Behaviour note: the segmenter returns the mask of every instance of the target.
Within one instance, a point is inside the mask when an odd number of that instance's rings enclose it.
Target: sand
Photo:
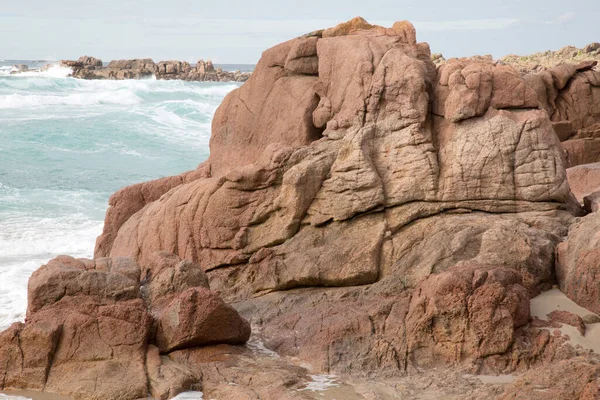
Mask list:
[[[579,316],[584,319],[590,315],[595,316],[596,314],[585,308],[578,305],[561,292],[558,288],[554,288],[539,295],[531,300],[530,307],[531,317],[537,317],[543,320],[548,320],[548,314],[555,310],[559,310],[568,311]],[[585,349],[591,350],[600,355],[600,323],[594,323],[592,324],[586,324],[586,331],[583,337],[575,327],[565,324],[560,328],[560,332],[564,335],[568,335],[572,346],[580,346]]]

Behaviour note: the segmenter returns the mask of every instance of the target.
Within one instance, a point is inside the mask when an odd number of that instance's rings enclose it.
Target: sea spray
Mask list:
[[[92,257],[95,238],[100,234],[109,196],[120,187],[192,169],[207,157],[211,118],[225,95],[241,84],[146,80],[110,81],[88,81],[69,78],[67,68],[53,67],[45,71],[10,75],[11,66],[0,63],[0,329],[4,329],[17,320],[23,320],[26,307],[27,280],[34,270],[58,254],[67,254],[77,257]],[[32,67],[42,68],[40,63]]]

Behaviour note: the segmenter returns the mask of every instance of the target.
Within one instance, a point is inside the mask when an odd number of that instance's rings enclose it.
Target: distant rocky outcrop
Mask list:
[[[10,73],[12,74],[16,74],[29,71],[29,69],[28,65],[24,64],[17,64],[13,66]]]
[[[524,56],[512,55],[505,56],[498,61],[512,66],[521,72],[534,71],[540,71],[558,66],[558,65],[567,63],[572,64],[577,64],[588,61],[600,61],[600,43],[594,42],[581,48],[577,48],[573,46],[567,46],[555,51],[547,51]]]
[[[561,64],[577,64],[588,61],[600,61],[600,43],[593,42],[581,48],[577,48],[573,46],[567,46],[555,51],[548,50],[546,51],[522,56],[513,54],[505,56],[495,61],[496,63],[511,66],[521,73],[540,72],[557,66]],[[436,66],[440,66],[447,61],[441,53],[435,53],[430,57]],[[493,58],[490,54],[483,56],[475,56],[472,58],[486,58],[493,62]]]
[[[43,267],[30,278],[28,322],[14,325],[0,336],[0,386],[64,391],[56,382],[76,380],[80,398],[172,397],[183,386],[202,383],[208,398],[310,398],[300,389],[309,365],[312,373],[335,374],[374,381],[439,371],[426,388],[465,370],[477,374],[521,374],[521,378],[503,388],[477,392],[476,398],[570,398],[591,399],[600,394],[600,358],[574,345],[559,329],[565,323],[579,334],[587,332],[583,319],[569,312],[549,313],[546,321],[531,315],[530,300],[557,284],[571,299],[598,312],[595,263],[597,217],[588,216],[576,223],[585,211],[570,189],[567,167],[595,158],[596,125],[600,123],[600,76],[593,62],[566,64],[528,75],[488,57],[449,60],[435,67],[428,44],[417,42],[413,24],[401,20],[388,29],[357,18],[337,26],[300,37],[266,50],[247,83],[227,95],[213,118],[209,159],[193,171],[123,188],[111,197],[103,231],[96,244],[95,261],[57,261],[61,265]],[[261,372],[245,349],[230,344],[246,341],[249,331],[243,319],[219,298],[231,304],[273,351],[290,358],[277,358]],[[129,359],[126,383],[106,379],[92,389],[91,375],[103,380],[109,360],[119,368]],[[166,62],[157,67],[164,76],[190,76],[194,69],[184,63]],[[97,341],[106,325],[114,328],[103,341],[114,352],[100,352],[105,346],[91,346],[88,353],[68,343]],[[87,315],[77,326],[92,327],[75,335],[67,317],[74,311]],[[209,74],[209,64],[197,63],[196,73]],[[81,363],[93,361],[100,367],[92,373]],[[132,394],[114,397],[115,384]],[[40,349],[34,356],[21,351],[29,346]],[[63,264],[84,263],[73,272]],[[455,397],[469,399],[472,387]],[[403,392],[400,384],[391,386],[394,395]],[[93,281],[86,275],[101,270]]]
[[[162,61],[157,64],[151,59],[118,60],[112,61],[104,67],[102,61],[93,57],[83,56],[76,61],[63,60],[59,63],[73,70],[72,77],[84,79],[110,79],[115,80],[148,78],[153,76],[160,80],[169,80],[176,79],[188,81],[245,82],[252,73],[236,71],[232,72],[223,70],[219,68],[215,69],[211,61],[200,60],[193,68],[188,62],[174,61]]]

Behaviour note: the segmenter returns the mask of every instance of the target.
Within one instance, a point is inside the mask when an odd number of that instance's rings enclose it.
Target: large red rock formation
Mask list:
[[[525,301],[553,282],[554,247],[566,233],[576,207],[567,183],[562,148],[537,87],[510,67],[479,60],[454,60],[435,70],[427,44],[416,42],[413,25],[402,21],[387,29],[356,19],[331,29],[291,40],[266,51],[249,82],[228,95],[214,117],[210,159],[202,167],[210,176],[175,186],[124,221],[107,216],[105,231],[118,232],[97,249],[97,255],[130,256],[145,264],[151,254],[162,249],[199,263],[209,276],[212,286],[264,329],[268,343],[282,353],[306,358],[322,371],[406,370],[408,364],[449,363],[483,358],[509,351],[517,328],[526,323]],[[440,337],[425,339],[417,317],[437,319],[451,311],[417,304],[446,301],[435,288],[446,271],[458,271],[444,287],[462,287],[453,314],[457,328],[448,328],[454,347]],[[474,314],[468,310],[481,291],[496,296],[478,305],[482,311]],[[321,287],[305,294],[313,308],[288,290],[306,287]],[[345,288],[359,285],[351,301]],[[324,333],[308,332],[318,324]],[[320,307],[319,296],[330,299]],[[268,310],[277,304],[277,316]]]

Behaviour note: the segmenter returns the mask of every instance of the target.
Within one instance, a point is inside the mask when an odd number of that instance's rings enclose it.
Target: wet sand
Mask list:
[[[543,320],[549,320],[548,314],[555,310],[561,310],[568,311],[579,316],[584,319],[589,319],[591,315],[598,317],[595,313],[585,308],[578,305],[561,292],[559,289],[555,288],[543,293],[531,300],[530,309],[531,317],[537,317]],[[586,324],[586,331],[583,337],[575,327],[565,324],[559,329],[562,334],[569,336],[569,342],[574,346],[580,346],[585,349],[591,350],[600,355],[600,323],[595,323],[591,324]]]

